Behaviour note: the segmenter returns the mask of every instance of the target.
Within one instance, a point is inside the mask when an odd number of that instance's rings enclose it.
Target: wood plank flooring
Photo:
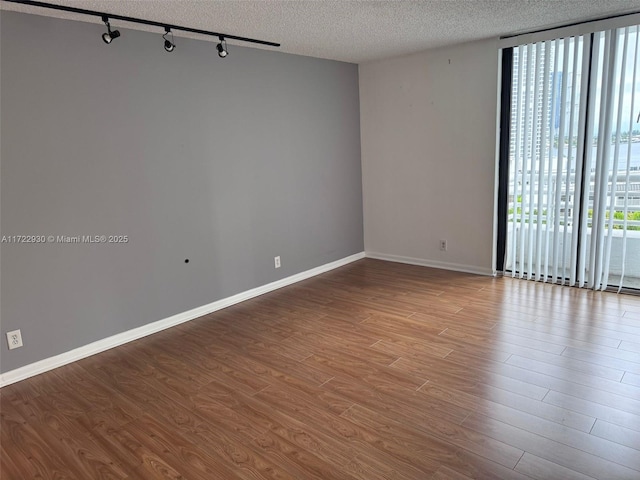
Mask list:
[[[491,278],[367,259],[27,380],[1,389],[0,476],[2,480],[45,479],[230,479],[405,480],[414,479],[640,479],[640,298],[502,278]]]

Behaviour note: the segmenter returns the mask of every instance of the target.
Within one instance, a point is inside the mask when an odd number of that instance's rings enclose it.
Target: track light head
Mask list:
[[[114,30],[107,33],[104,33],[102,36],[103,41],[107,44],[111,43],[113,39],[117,38],[120,36],[120,32],[118,30]]]
[[[103,40],[106,44],[110,44],[111,43],[113,39],[120,37],[121,33],[117,30],[113,30],[112,32],[110,25],[108,17],[103,17],[102,19],[105,24],[107,28],[107,32],[102,34],[102,38]]]
[[[220,43],[216,46],[218,53],[219,57],[224,58],[228,55],[228,49],[227,51],[226,40],[221,36],[219,37]]]
[[[169,27],[165,27],[165,34],[163,35],[164,43],[164,47],[165,51],[170,52],[174,51],[175,47],[175,43],[173,39],[173,33],[172,33],[170,28]],[[170,41],[167,37],[170,35],[171,39]]]

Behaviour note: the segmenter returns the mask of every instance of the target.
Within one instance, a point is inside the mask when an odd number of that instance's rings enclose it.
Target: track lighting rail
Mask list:
[[[221,38],[276,47],[280,47],[279,43],[221,33],[197,29],[149,20],[108,13],[62,5],[51,4],[44,2],[29,0],[1,0],[7,2],[14,3],[63,11],[87,15],[102,18],[106,17],[111,20],[117,20],[159,27],[165,29],[182,31]]]

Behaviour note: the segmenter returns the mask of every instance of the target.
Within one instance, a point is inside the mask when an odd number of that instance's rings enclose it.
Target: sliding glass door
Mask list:
[[[508,148],[502,148],[501,171],[502,183],[509,186],[501,199],[506,204],[506,219],[500,233],[506,247],[503,269],[515,277],[602,289],[612,286],[640,288],[640,141],[638,71],[639,55],[638,26],[518,46],[510,52],[510,88],[509,117],[503,109],[502,122],[508,121]]]

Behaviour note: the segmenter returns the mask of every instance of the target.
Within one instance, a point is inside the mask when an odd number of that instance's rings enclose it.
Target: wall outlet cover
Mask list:
[[[10,350],[24,346],[23,345],[20,329],[12,331],[6,333],[8,345],[8,347]]]

